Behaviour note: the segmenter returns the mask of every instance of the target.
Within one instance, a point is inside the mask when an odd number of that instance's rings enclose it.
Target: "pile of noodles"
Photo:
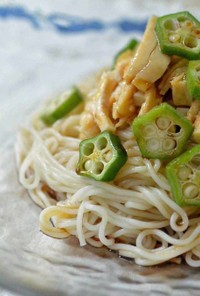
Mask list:
[[[164,173],[164,168],[160,160],[149,160],[142,157],[130,127],[116,131],[128,154],[128,161],[120,171],[114,181],[109,183],[99,182],[89,178],[78,176],[75,171],[79,155],[78,151],[80,140],[76,137],[81,113],[77,113],[57,122],[51,127],[45,127],[41,128],[37,126],[37,117],[29,127],[21,128],[16,147],[17,160],[19,169],[19,180],[28,191],[33,201],[43,208],[40,217],[40,227],[42,232],[56,238],[65,238],[71,235],[76,235],[82,247],[87,243],[95,247],[107,246],[111,250],[118,251],[119,255],[130,258],[134,258],[137,264],[149,266],[161,263],[170,260],[177,263],[181,262],[183,255],[187,263],[192,266],[200,266],[200,224],[199,209],[195,207],[189,207],[181,208],[172,200],[169,185]],[[63,135],[62,130],[70,131],[71,136]]]
[[[99,248],[103,246],[115,251],[121,256],[134,259],[138,265],[150,266],[169,261],[179,264],[184,260],[191,266],[200,266],[200,220],[198,207],[180,207],[173,200],[168,182],[165,175],[165,165],[159,159],[151,160],[142,157],[131,128],[132,114],[136,117],[140,110],[145,111],[146,105],[141,106],[144,98],[142,92],[138,92],[131,85],[119,80],[130,58],[127,54],[123,62],[112,71],[106,70],[100,75],[78,86],[84,95],[86,101],[67,116],[57,121],[50,127],[45,126],[40,119],[40,111],[35,115],[29,125],[21,128],[16,145],[17,162],[20,182],[28,191],[33,201],[43,208],[40,217],[40,228],[43,233],[55,238],[66,238],[71,235],[76,236],[82,246],[88,244]],[[91,137],[101,131],[96,122],[103,125],[102,130],[107,128],[106,124],[112,123],[111,129],[119,138],[128,155],[128,160],[112,182],[100,182],[87,177],[83,177],[76,174],[76,167],[79,156],[79,144],[82,139]],[[112,106],[116,107],[113,112],[114,120],[106,118],[101,118],[101,112],[96,111],[96,121],[87,126],[88,122],[92,119],[93,108],[101,108],[102,92],[107,92],[114,102]],[[176,58],[171,60],[172,67],[161,82],[164,95],[169,87],[168,77],[172,79],[172,72],[178,68],[181,72],[185,66],[186,60]],[[157,85],[153,84],[145,94],[147,101],[156,96]],[[125,106],[123,99],[130,103],[129,92],[135,92],[135,101],[137,106]],[[126,108],[127,112],[123,118],[123,112],[117,112]],[[104,111],[104,115],[111,116],[111,112]],[[91,103],[95,93],[97,93],[96,100]],[[159,104],[160,100],[154,101],[153,105]],[[166,68],[169,62],[167,57]],[[120,98],[117,103],[116,98]],[[126,114],[131,116],[126,118]]]

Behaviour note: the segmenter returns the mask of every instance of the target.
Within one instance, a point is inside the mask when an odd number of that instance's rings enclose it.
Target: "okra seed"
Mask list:
[[[84,165],[84,169],[87,171],[89,171],[92,167],[92,162],[93,164],[92,160],[87,160]]]
[[[174,31],[178,29],[178,24],[176,20],[166,20],[164,24],[164,26],[167,30]]]
[[[183,166],[179,168],[178,173],[178,178],[182,180],[187,180],[192,172],[192,171],[189,167]]]
[[[107,145],[107,139],[104,137],[100,137],[102,138],[99,138],[97,142],[96,141],[95,145],[98,150],[103,150]]]
[[[87,143],[87,144],[83,146],[83,154],[86,156],[88,156],[92,154],[94,150],[94,144],[92,143]]]
[[[159,117],[158,119],[157,117],[156,123],[157,127],[162,130],[164,130],[168,128],[170,126],[171,122],[169,118],[165,117]]]
[[[196,198],[199,194],[199,189],[197,185],[193,183],[186,183],[183,187],[183,192],[186,198],[191,199],[192,199]]]
[[[200,166],[200,155],[198,154],[196,155],[192,158],[191,163],[192,167],[197,168],[199,168]]]
[[[160,146],[160,143],[158,139],[154,138],[151,139],[147,141],[147,146],[150,151],[154,151],[154,152],[158,150],[159,150]]]
[[[113,156],[111,151],[107,151],[109,152],[105,153],[104,158],[106,162],[108,162],[112,159],[112,155]]]
[[[191,21],[187,20],[184,22],[184,26],[187,28],[191,28],[193,25],[193,23]]]
[[[169,125],[168,132],[169,136],[170,135],[175,133],[176,132],[175,127],[175,126],[173,123],[170,127]]]
[[[154,135],[155,135],[156,130],[155,129],[154,125],[150,124],[146,126],[145,126],[142,132],[142,133],[145,138],[152,137]]]
[[[170,138],[166,138],[163,142],[163,146],[162,144],[164,150],[167,151],[169,151],[175,148],[176,146],[176,140]]]
[[[183,42],[186,47],[193,48],[197,47],[198,44],[197,39],[190,35],[189,35],[187,36],[186,36]]]
[[[95,162],[93,169],[93,173],[99,175],[97,174],[101,174],[104,168],[104,164],[101,162],[97,162],[96,164]]]
[[[173,43],[179,42],[180,38],[180,35],[178,34],[174,34],[169,36],[169,41]]]
[[[180,16],[178,17],[177,18],[177,19],[179,23],[182,23],[188,20],[187,19],[185,16]]]
[[[200,29],[195,28],[192,32],[195,34],[198,39],[200,36]]]

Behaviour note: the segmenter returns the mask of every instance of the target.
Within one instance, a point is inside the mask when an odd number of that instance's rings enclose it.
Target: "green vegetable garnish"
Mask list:
[[[131,39],[125,47],[124,47],[115,55],[113,63],[113,67],[114,67],[116,63],[119,56],[123,53],[128,50],[133,50],[136,46],[138,43],[138,41],[134,39]]]
[[[188,67],[187,71],[186,76],[187,87],[190,94],[193,99],[200,99],[200,60],[195,60],[197,61],[190,61]]]
[[[155,28],[161,50],[164,53],[170,55],[175,55],[184,57],[190,60],[198,59],[200,56],[200,39],[199,41],[200,33],[200,24],[198,20],[187,11],[183,11],[178,13],[166,15],[158,18],[157,21],[156,28]]]
[[[81,103],[83,100],[82,94],[80,92],[77,87],[73,87],[70,93],[64,93],[59,97],[55,100],[51,101],[47,107],[46,108],[44,112],[41,116],[41,118],[46,125],[51,125],[58,120],[64,117],[65,116]]]
[[[105,131],[95,137],[88,139],[84,140],[80,143],[79,152],[79,161],[77,167],[77,173],[81,175],[93,178],[98,181],[110,181],[114,179],[120,169],[125,163],[127,160],[127,154],[118,137],[109,132]]]
[[[191,135],[193,128],[191,122],[181,115],[172,107],[166,103],[164,103],[156,107],[155,107],[147,113],[143,115],[137,117],[133,122],[133,132],[143,157],[151,158],[166,159],[175,157],[182,153],[188,140]]]
[[[196,145],[191,149],[187,151],[169,163],[166,168],[166,172],[172,191],[173,196],[177,204],[184,206],[190,205],[193,206],[200,206],[200,145]]]

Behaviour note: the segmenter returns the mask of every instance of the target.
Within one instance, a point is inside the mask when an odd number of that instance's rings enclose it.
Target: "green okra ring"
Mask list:
[[[193,99],[199,99],[200,101],[200,60],[195,60],[197,61],[190,61],[187,69],[186,78],[187,87],[190,95]]]
[[[175,198],[176,203],[182,206],[200,206],[200,145],[197,145],[192,148],[173,160],[167,165],[166,169],[166,173],[172,192],[174,200]]]
[[[41,116],[42,121],[47,125],[52,125],[53,123],[67,115],[69,113],[83,101],[83,99],[82,95],[78,89],[77,87],[73,87],[70,93],[65,93],[60,96],[55,100],[51,101],[47,107],[46,107]]]
[[[155,30],[159,42],[160,48],[162,52],[168,55],[175,55],[187,58],[189,60],[197,60],[200,56],[200,24],[198,20],[192,15],[188,11],[184,11],[173,14],[166,15],[158,18],[157,21]]]
[[[168,103],[163,103],[142,116],[138,116],[133,122],[132,126],[134,135],[143,157],[152,158],[164,159],[173,158],[177,156],[182,153],[192,133],[193,129],[192,125],[189,120],[182,116],[172,107]]]
[[[120,169],[125,163],[127,160],[127,154],[118,137],[109,132],[105,131],[95,137],[88,139],[84,140],[80,143],[79,152],[79,159],[76,170],[79,175],[90,177],[98,181],[110,181],[114,179]]]

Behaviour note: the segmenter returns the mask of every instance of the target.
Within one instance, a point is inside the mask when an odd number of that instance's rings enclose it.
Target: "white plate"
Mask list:
[[[164,14],[181,10],[188,9],[198,17],[199,1],[126,1],[122,0],[114,1],[51,1],[38,1],[15,1],[10,7],[5,0],[0,6],[0,35],[1,39],[0,58],[0,87],[1,91],[0,100],[0,232],[0,283],[2,287],[27,295],[147,295],[199,295],[200,282],[199,269],[193,269],[183,265],[179,266],[171,264],[150,268],[138,267],[134,262],[123,259],[103,248],[101,250],[89,247],[80,248],[77,240],[72,237],[65,240],[56,240],[45,236],[38,230],[38,218],[40,210],[30,199],[25,191],[18,182],[13,146],[15,141],[15,135],[20,124],[24,122],[33,109],[37,108],[46,98],[64,90],[69,86],[84,78],[94,71],[111,62],[115,52],[128,40],[133,36],[139,38],[148,17],[153,14]]]

